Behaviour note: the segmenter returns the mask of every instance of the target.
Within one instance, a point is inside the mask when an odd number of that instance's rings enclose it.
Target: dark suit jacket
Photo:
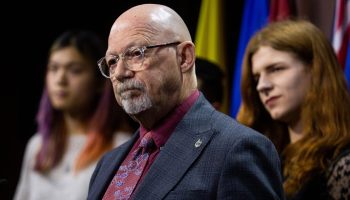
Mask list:
[[[240,199],[244,200],[253,199],[283,199],[282,182],[279,157],[272,143],[263,135],[238,123],[231,118],[215,110],[202,94],[180,122],[160,152],[146,175],[133,194],[134,199],[150,200],[167,199]],[[132,139],[118,148],[106,154],[99,162],[90,180],[88,200],[97,200],[102,198],[114,175],[140,134],[136,132]]]

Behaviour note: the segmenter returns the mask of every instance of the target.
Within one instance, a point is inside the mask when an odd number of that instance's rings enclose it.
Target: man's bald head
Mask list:
[[[164,43],[170,40],[177,41],[192,41],[191,36],[187,27],[185,23],[179,15],[172,9],[166,6],[157,4],[143,4],[131,8],[120,15],[114,23],[111,32],[119,30],[123,28],[134,28],[145,32],[145,36],[147,40],[151,40],[156,38],[158,41],[164,39]]]

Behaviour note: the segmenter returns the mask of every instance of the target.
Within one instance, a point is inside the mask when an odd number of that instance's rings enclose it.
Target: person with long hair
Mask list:
[[[103,43],[95,33],[82,30],[73,30],[65,32],[56,39],[50,49],[46,71],[45,84],[37,116],[38,132],[32,136],[27,145],[23,162],[21,174],[14,199],[21,200],[57,199],[86,200],[89,180],[99,158],[107,151],[123,143],[130,138],[134,130],[127,120],[126,113],[116,105],[111,84],[100,75],[96,62],[104,53],[105,49]]]
[[[349,199],[350,193],[350,96],[348,87],[341,67],[337,61],[333,48],[323,33],[311,23],[303,20],[287,20],[270,24],[261,30],[252,37],[246,49],[243,65],[241,84],[242,102],[237,118],[238,121],[263,133],[271,139],[280,153],[283,169],[284,181],[283,185],[287,199]]]

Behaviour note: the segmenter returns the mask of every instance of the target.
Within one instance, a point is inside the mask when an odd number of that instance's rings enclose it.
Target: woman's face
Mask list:
[[[266,109],[273,119],[289,123],[293,123],[300,120],[301,107],[305,96],[309,88],[310,82],[310,77],[311,77],[306,65],[293,54],[288,52],[276,50],[268,46],[261,46],[258,50],[252,57],[252,72],[257,84],[255,89],[258,91],[260,99]]]
[[[84,109],[88,109],[92,102],[97,90],[97,83],[94,65],[83,57],[74,47],[68,47],[54,51],[50,56],[47,68],[46,80],[49,97],[54,108],[60,110],[68,112],[80,112]]]

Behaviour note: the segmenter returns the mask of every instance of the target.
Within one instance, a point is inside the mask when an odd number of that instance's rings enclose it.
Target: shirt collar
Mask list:
[[[193,93],[163,119],[163,123],[161,123],[150,130],[148,130],[142,126],[141,126],[140,130],[140,134],[141,138],[149,131],[152,131],[152,137],[157,147],[158,148],[163,147],[166,142],[176,127],[179,122],[187,112],[192,106],[198,98],[200,93],[196,89]]]

